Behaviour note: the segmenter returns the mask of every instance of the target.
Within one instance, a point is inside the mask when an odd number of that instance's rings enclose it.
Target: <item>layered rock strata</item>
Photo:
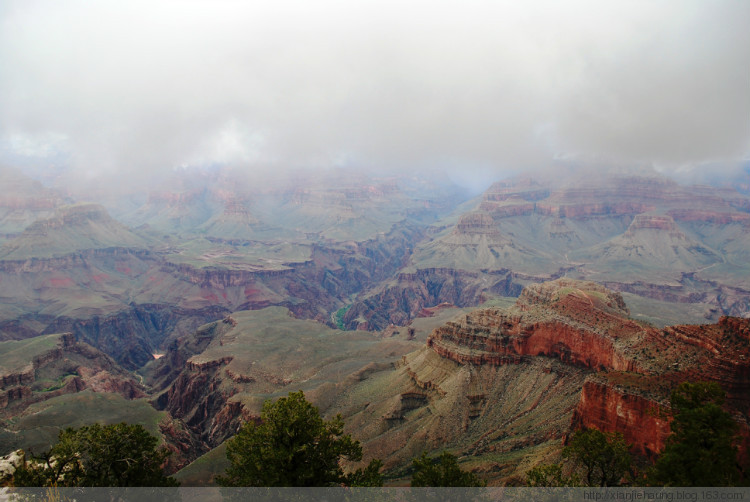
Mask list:
[[[735,415],[746,438],[750,436],[747,425],[750,406],[750,320],[723,316],[717,324],[675,326],[659,329],[630,320],[622,296],[594,283],[561,279],[550,283],[529,286],[523,291],[514,308],[477,310],[434,330],[426,343],[436,353],[459,364],[478,367],[528,363],[538,357],[553,358],[567,365],[593,371],[586,381],[571,419],[572,428],[595,427],[601,430],[622,432],[636,453],[652,457],[662,450],[669,433],[668,404],[671,390],[684,381],[716,381],[727,391],[727,409]]]
[[[79,392],[86,389],[102,393],[116,393],[129,400],[146,396],[145,388],[130,374],[120,368],[112,358],[85,343],[77,342],[72,332],[54,335],[49,335],[26,341],[0,342],[3,354],[0,358],[0,368],[3,372],[0,376],[0,416],[16,416],[32,404],[65,394]],[[15,362],[19,356],[29,361],[22,364]]]

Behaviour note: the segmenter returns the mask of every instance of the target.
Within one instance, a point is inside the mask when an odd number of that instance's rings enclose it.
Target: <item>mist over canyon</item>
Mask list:
[[[366,458],[382,458],[388,483],[403,483],[415,455],[447,449],[460,457],[461,464],[493,484],[519,482],[531,467],[558,457],[564,441],[580,426],[622,433],[639,459],[652,460],[664,447],[670,425],[653,410],[668,409],[670,391],[682,381],[717,380],[728,394],[727,408],[740,426],[742,455],[747,455],[750,378],[750,200],[742,184],[684,185],[648,169],[603,171],[567,170],[564,178],[530,174],[501,179],[476,196],[444,177],[368,174],[360,170],[332,169],[271,177],[261,184],[232,168],[177,171],[149,189],[74,188],[48,177],[39,182],[16,169],[3,168],[0,207],[0,451],[48,449],[61,428],[92,422],[141,422],[173,451],[168,469],[187,485],[210,483],[227,466],[223,445],[246,420],[258,420],[263,402],[299,389],[327,416],[343,415],[347,431],[363,443]]]
[[[730,0],[531,0],[526,2],[471,0],[208,2],[0,0],[0,458],[0,485],[8,484],[8,459],[47,451],[63,429],[91,424],[139,424],[172,452],[163,470],[186,486],[214,485],[227,468],[227,443],[245,423],[262,421],[263,405],[300,390],[327,420],[341,414],[346,433],[361,444],[365,460],[341,465],[348,473],[380,458],[386,486],[406,486],[415,473],[412,458],[448,452],[489,486],[525,485],[532,469],[565,461],[563,451],[583,428],[621,434],[632,457],[633,484],[670,445],[671,393],[685,382],[715,382],[726,395],[722,410],[739,433],[735,441],[745,482],[750,478],[750,95],[750,2]]]

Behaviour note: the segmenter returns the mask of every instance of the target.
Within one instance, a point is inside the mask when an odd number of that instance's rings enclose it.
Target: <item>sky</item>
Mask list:
[[[560,159],[580,159],[602,165],[640,163],[673,172],[736,164],[750,158],[750,4],[745,0],[554,1],[272,0],[234,1],[0,0],[0,164],[62,166],[88,178],[120,173],[136,177],[193,166],[230,165],[251,171],[336,166],[391,170],[447,169],[478,178],[546,166]]]

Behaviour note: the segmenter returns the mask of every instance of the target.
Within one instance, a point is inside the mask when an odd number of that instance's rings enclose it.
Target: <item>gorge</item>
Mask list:
[[[727,408],[741,426],[743,456],[747,453],[750,382],[748,327],[750,287],[746,270],[750,203],[735,190],[680,185],[658,176],[641,174],[579,181],[562,186],[523,177],[496,183],[481,196],[467,201],[454,187],[398,178],[370,179],[357,175],[252,189],[225,176],[202,180],[202,189],[157,191],[138,207],[114,201],[77,203],[51,190],[40,204],[37,184],[20,182],[14,199],[0,199],[6,217],[0,220],[0,356],[2,449],[45,448],[61,428],[87,420],[143,422],[174,451],[169,467],[185,484],[207,484],[226,466],[223,443],[247,420],[258,420],[263,401],[301,389],[325,416],[342,415],[348,431],[362,442],[366,458],[381,458],[390,484],[404,483],[412,457],[449,448],[462,464],[493,484],[521,483],[529,468],[556,459],[569,435],[580,426],[621,432],[638,456],[648,462],[663,449],[668,432],[668,393],[682,381],[717,380],[728,394]]]

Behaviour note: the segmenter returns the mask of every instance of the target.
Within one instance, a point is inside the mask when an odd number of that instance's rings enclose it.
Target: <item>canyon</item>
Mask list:
[[[633,454],[647,463],[653,461],[663,449],[669,433],[669,401],[671,390],[684,381],[717,381],[727,392],[726,408],[739,424],[741,457],[747,459],[750,435],[747,395],[750,390],[750,319],[723,317],[716,324],[658,327],[632,319],[621,294],[589,281],[560,279],[526,287],[512,306],[474,309],[434,328],[421,349],[403,356],[391,371],[372,376],[350,392],[366,403],[363,410],[352,395],[342,395],[332,409],[346,416],[352,432],[364,439],[365,451],[384,460],[395,477],[407,475],[402,466],[420,451],[446,448],[458,455],[464,465],[496,484],[523,483],[526,471],[535,465],[559,461],[560,450],[575,429],[586,427],[623,434]]]
[[[223,444],[245,420],[258,420],[263,401],[301,388],[326,416],[343,415],[348,431],[362,442],[366,457],[381,458],[390,483],[404,482],[412,456],[447,449],[459,455],[462,464],[494,484],[519,483],[530,467],[558,458],[564,440],[580,426],[621,432],[641,459],[654,459],[669,435],[668,393],[682,381],[714,380],[728,392],[727,407],[741,426],[743,456],[748,451],[750,290],[750,203],[746,195],[731,189],[681,185],[652,173],[571,178],[564,183],[520,177],[496,183],[473,200],[449,182],[395,176],[378,178],[343,170],[254,185],[227,169],[171,181],[144,194],[83,194],[46,187],[19,174],[8,175],[16,192],[0,198],[0,446],[42,450],[63,426],[82,423],[81,409],[96,410],[89,419],[145,423],[174,452],[169,468],[187,483],[206,484],[224,468]],[[18,364],[18,354],[31,362]]]
[[[716,321],[723,314],[747,318],[750,292],[747,270],[750,228],[746,197],[733,190],[683,186],[659,176],[634,175],[604,178],[596,176],[572,181],[566,186],[557,188],[528,177],[493,184],[468,211],[455,214],[434,225],[430,237],[417,244],[406,266],[393,279],[363,294],[347,313],[347,326],[353,328],[363,321],[372,329],[382,329],[390,323],[402,324],[424,307],[447,301],[461,306],[478,305],[491,296],[517,296],[526,284],[566,277],[603,283],[610,289],[658,301],[639,303],[637,317],[661,325],[683,322]],[[687,303],[695,307],[686,319]]]

